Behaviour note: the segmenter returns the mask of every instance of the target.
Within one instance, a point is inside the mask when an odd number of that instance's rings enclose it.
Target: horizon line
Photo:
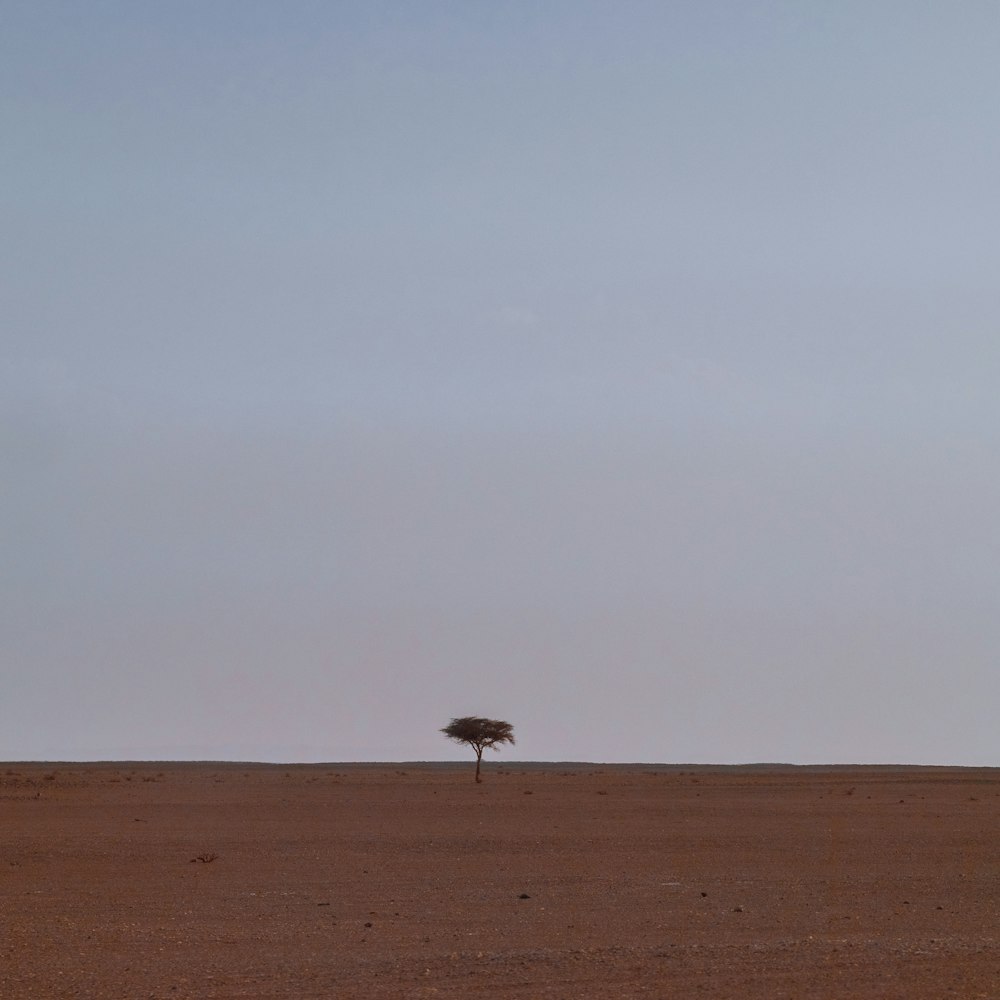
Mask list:
[[[724,762],[604,761],[572,760],[484,760],[483,765],[492,769],[519,766],[563,768],[567,767],[654,768],[677,770],[690,769],[834,769],[842,768],[923,769],[997,769],[1000,765],[982,764],[887,762],[822,762],[800,763],[777,761]],[[70,760],[69,759],[15,759],[0,761],[0,766],[37,766],[162,765],[285,767],[317,768],[322,767],[469,767],[471,762],[464,759],[392,760],[336,760],[324,761],[256,760],[229,758],[104,758]]]

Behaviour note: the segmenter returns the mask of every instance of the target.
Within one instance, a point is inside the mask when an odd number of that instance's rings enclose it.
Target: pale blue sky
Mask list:
[[[961,763],[998,765],[1000,425],[1000,6],[992,2],[222,2],[2,2],[0,9],[0,415],[2,561],[0,565],[0,758],[444,759],[463,755],[436,732],[453,715],[481,713],[511,720],[519,742],[506,759]]]

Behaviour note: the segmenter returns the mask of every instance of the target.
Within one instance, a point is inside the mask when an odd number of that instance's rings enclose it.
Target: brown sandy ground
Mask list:
[[[477,787],[470,765],[0,764],[0,998],[295,998],[542,997],[881,998],[1000,998],[1000,771],[904,768],[738,768],[492,764]]]

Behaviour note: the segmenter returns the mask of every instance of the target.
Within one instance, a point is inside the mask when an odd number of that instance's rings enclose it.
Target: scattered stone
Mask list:
[[[521,893],[518,898],[521,899],[531,899],[530,895],[529,895],[525,893]]]

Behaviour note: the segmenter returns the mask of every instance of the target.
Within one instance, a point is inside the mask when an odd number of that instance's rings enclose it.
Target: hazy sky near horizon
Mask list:
[[[999,764],[1000,258],[1000,5],[992,2],[713,2],[203,2],[5,0],[0,6],[0,456],[1,759],[184,758],[290,760],[465,758],[436,731],[454,715],[484,714],[512,721],[519,743],[503,759]]]

